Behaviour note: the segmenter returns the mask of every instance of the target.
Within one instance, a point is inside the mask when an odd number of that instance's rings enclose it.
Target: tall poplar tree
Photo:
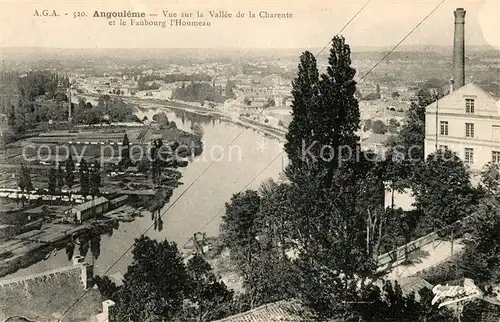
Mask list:
[[[326,167],[326,184],[330,185],[336,170],[343,164],[351,164],[358,148],[359,137],[355,134],[360,128],[360,115],[358,102],[354,95],[356,88],[356,83],[354,77],[356,73],[355,69],[351,67],[350,49],[343,36],[335,36],[333,39],[326,73],[322,74],[320,82],[320,89],[319,114],[317,115],[315,125],[317,133],[314,138],[320,145],[323,150],[321,154],[320,162]]]
[[[80,177],[80,191],[81,195],[85,197],[89,194],[90,188],[89,174],[89,170],[86,162],[83,158],[80,163],[80,167],[79,171]]]
[[[293,119],[289,125],[286,141],[284,147],[289,159],[289,166],[287,169],[287,176],[294,182],[298,182],[311,171],[314,159],[311,155],[305,154],[304,150],[309,148],[313,144],[314,126],[314,110],[317,105],[317,101],[319,90],[319,75],[316,63],[316,59],[311,52],[306,51],[301,55],[298,70],[298,75],[292,83],[292,93],[293,97],[292,108],[292,113]]]
[[[74,184],[74,179],[75,181],[74,175],[75,165],[71,154],[69,154],[69,156],[67,160],[66,161],[66,172],[65,174],[66,184],[70,190]]]

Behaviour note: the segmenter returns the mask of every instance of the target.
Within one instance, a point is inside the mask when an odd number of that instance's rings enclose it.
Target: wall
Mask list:
[[[494,137],[493,132],[493,125],[500,126],[500,115],[497,104],[497,100],[485,92],[475,84],[467,84],[467,85],[448,95],[439,100],[437,104],[433,103],[426,108],[426,125],[425,156],[435,152],[436,128],[436,105],[438,105],[438,147],[445,144],[451,150],[457,153],[460,158],[464,160],[465,156],[465,148],[472,148],[474,151],[474,162],[469,165],[473,170],[481,170],[485,163],[491,161],[492,157],[492,151],[500,151],[500,137]],[[465,98],[471,98],[475,99],[474,114],[465,114]],[[474,123],[474,138],[465,138],[465,123]],[[440,135],[440,121],[448,121],[448,135]]]

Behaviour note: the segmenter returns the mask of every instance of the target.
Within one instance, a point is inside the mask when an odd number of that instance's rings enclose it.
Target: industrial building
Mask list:
[[[464,34],[465,22],[465,10],[459,8],[454,11],[455,19],[454,46],[453,51],[453,78],[450,85],[450,93],[426,107],[425,156],[435,152],[439,149],[448,149],[456,153],[470,168],[474,172],[481,171],[487,162],[500,162],[500,100],[492,93],[472,81],[465,85],[465,38]]]
[[[107,211],[108,210],[109,202],[107,198],[103,197],[100,197],[84,203],[83,203],[72,208],[71,212],[74,217],[75,215],[76,222],[81,223],[86,220],[93,218]]]

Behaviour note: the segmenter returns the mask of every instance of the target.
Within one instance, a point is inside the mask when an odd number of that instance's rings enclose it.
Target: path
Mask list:
[[[409,265],[399,265],[393,268],[387,277],[391,279],[399,279],[415,275],[417,273],[429,268],[437,265],[445,261],[451,257],[451,241],[437,240],[434,245],[431,243],[422,247],[409,255],[410,259],[413,259],[413,263]],[[455,240],[453,249],[453,253],[455,254],[464,248],[464,244],[459,240]]]

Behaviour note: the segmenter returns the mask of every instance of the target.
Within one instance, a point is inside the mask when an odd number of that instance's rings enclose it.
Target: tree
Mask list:
[[[66,161],[65,176],[65,180],[66,184],[69,188],[71,191],[71,189],[74,184],[74,179],[75,181],[74,175],[75,165],[70,152],[68,159]]]
[[[371,130],[373,125],[373,121],[371,119],[367,119],[366,121],[365,119],[365,125],[364,123],[363,131],[369,131]]]
[[[437,152],[428,156],[424,167],[419,170],[418,183],[414,190],[417,208],[423,212],[424,217],[422,223],[422,228],[427,229],[431,228],[435,229],[444,227],[462,218],[471,213],[477,201],[478,193],[472,186],[470,182],[470,173],[465,167],[463,163],[455,153],[449,150],[442,151],[438,150]]]
[[[124,282],[116,297],[116,305],[113,311],[114,320],[123,321],[131,320],[136,321],[171,321],[180,311],[184,300],[189,293],[188,287],[190,278],[184,265],[176,244],[167,241],[159,242],[144,236],[136,239],[132,252],[133,260],[124,277]]]
[[[50,194],[54,194],[57,190],[57,173],[56,169],[52,168],[51,168],[49,172],[48,183],[48,190]]]
[[[379,120],[375,120],[372,124],[372,129],[373,133],[380,134],[385,134],[387,131],[387,127],[383,121]]]
[[[228,290],[226,286],[223,282],[218,280],[216,276],[212,272],[212,268],[200,255],[196,254],[187,262],[187,271],[190,277],[190,283],[191,287],[189,299],[195,306],[195,314],[192,316],[199,321],[211,321],[225,317],[224,316],[224,304],[230,302],[233,296],[232,292]]]
[[[389,121],[389,125],[387,126],[387,130],[391,133],[396,133],[398,128],[400,127],[400,123],[395,119],[391,118]]]
[[[314,133],[313,128],[317,112],[315,106],[319,92],[319,76],[314,55],[311,52],[307,51],[301,55],[298,70],[298,74],[292,84],[292,94],[293,98],[292,105],[292,114],[293,118],[289,125],[284,149],[288,156],[289,161],[289,165],[286,171],[288,177],[293,181],[299,181],[311,170],[314,160],[303,153],[303,146],[308,147],[314,143]]]
[[[480,286],[495,284],[500,278],[500,196],[498,192],[488,195],[483,198],[469,220],[464,221],[463,228],[472,233],[472,243],[467,244],[465,252],[459,259],[457,265],[459,269],[458,276],[470,278],[479,283]]]
[[[500,182],[500,164],[491,162],[488,162],[483,168],[481,174],[481,183],[483,187],[488,193],[493,194],[498,191],[498,189]]]
[[[389,143],[389,147],[393,149],[395,153],[401,154],[405,160],[409,160],[413,162],[423,162],[424,158],[425,121],[425,111],[427,106],[431,104],[434,100],[428,91],[420,90],[417,94],[418,103],[412,103],[409,110],[408,109],[407,122],[402,127],[399,135],[394,137]]]
[[[60,162],[58,163],[57,176],[57,191],[60,193],[65,182],[65,173],[62,167],[62,163]]]
[[[398,176],[392,180],[395,185],[408,186],[412,185],[416,175],[419,173],[419,169],[423,166],[424,160],[425,119],[425,113],[426,107],[432,103],[434,99],[428,91],[421,90],[417,93],[418,103],[412,103],[407,114],[407,121],[402,126],[398,135],[391,136],[387,141],[389,168],[391,168],[390,172],[398,173]]]
[[[325,74],[322,75],[319,86],[321,98],[319,101],[319,111],[313,119],[317,122],[314,138],[322,148],[329,147],[319,160],[320,165],[327,168],[327,173],[325,177],[326,184],[331,185],[335,172],[340,167],[340,160],[345,160],[354,161],[352,157],[352,153],[357,151],[359,138],[356,134],[360,127],[360,115],[358,103],[354,96],[356,89],[356,83],[354,80],[356,70],[351,67],[350,48],[343,37],[339,36],[335,36],[332,41],[332,46],[328,61],[329,65]]]
[[[400,95],[398,91],[395,91],[391,93],[391,98],[396,99],[400,97]]]
[[[253,102],[249,99],[251,98],[245,97],[243,103],[245,104],[243,105],[250,106],[252,103]]]
[[[99,289],[99,291],[104,299],[108,299],[112,300],[116,302],[117,300],[117,296],[119,288],[116,285],[108,276],[103,276],[95,275],[93,279],[93,281],[97,286]]]
[[[99,195],[100,191],[101,184],[100,165],[99,161],[95,160],[93,164],[90,176],[90,193],[92,197]]]
[[[129,148],[130,144],[127,133],[125,133],[122,141],[122,145],[120,148],[121,155],[121,159],[120,162],[123,168],[127,168],[130,164],[130,150]]]
[[[80,194],[84,197],[85,197],[89,194],[90,188],[89,173],[89,169],[85,160],[85,159],[82,158],[80,165],[79,171],[80,177]]]
[[[251,285],[256,284],[252,279],[253,275],[255,255],[258,249],[257,232],[257,215],[259,208],[260,198],[257,192],[252,190],[248,190],[233,195],[229,203],[226,203],[226,212],[222,219],[220,238],[221,238],[222,245],[230,249],[230,258],[237,264],[238,270],[241,275]]]
[[[35,190],[32,183],[30,170],[25,164],[21,165],[20,171],[18,173],[18,186],[23,194],[25,190],[29,197],[31,191]],[[23,206],[24,204],[24,198],[23,196],[22,200]]]

